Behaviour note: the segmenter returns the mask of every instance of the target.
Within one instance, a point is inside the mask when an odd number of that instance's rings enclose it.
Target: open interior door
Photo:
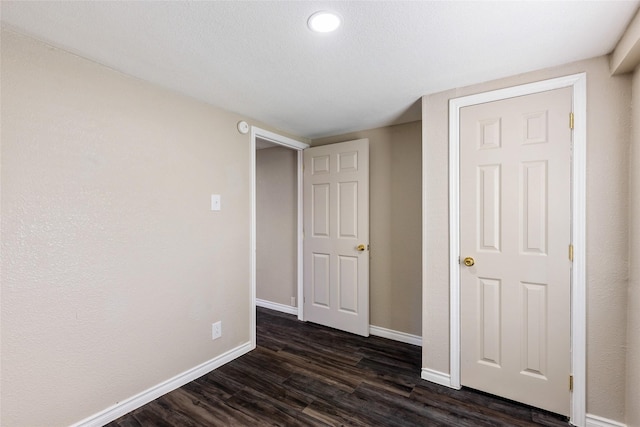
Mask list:
[[[364,336],[369,336],[369,139],[352,141],[315,147],[304,150],[304,194],[303,198],[304,220],[304,246],[303,253],[304,275],[304,306],[305,320]]]

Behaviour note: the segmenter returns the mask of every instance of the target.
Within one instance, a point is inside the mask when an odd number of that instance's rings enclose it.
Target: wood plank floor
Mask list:
[[[313,324],[300,322],[293,316],[265,309],[257,308],[257,349],[182,387],[110,423],[109,427],[156,426],[456,426],[569,426],[566,418],[468,389],[457,391],[420,380],[421,348],[377,337],[364,338]]]

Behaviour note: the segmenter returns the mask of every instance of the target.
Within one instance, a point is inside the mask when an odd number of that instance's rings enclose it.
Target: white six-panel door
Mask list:
[[[304,243],[303,247],[304,279],[304,306],[305,320],[365,336],[369,336],[369,214],[368,210],[369,188],[369,140],[364,139],[310,148],[304,151]]]
[[[460,114],[460,182],[461,384],[568,416],[570,401],[569,381],[570,367],[570,282],[571,262],[569,258],[571,205],[571,130],[569,126],[572,98],[571,87],[462,108]]]

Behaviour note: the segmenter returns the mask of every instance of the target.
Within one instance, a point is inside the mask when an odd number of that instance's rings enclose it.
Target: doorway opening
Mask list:
[[[303,271],[302,254],[302,150],[309,147],[309,145],[263,129],[252,127],[251,132],[251,241],[251,264],[250,268],[251,292],[251,335],[252,349],[256,346],[257,271],[258,263],[258,224],[257,211],[258,201],[256,180],[258,175],[257,152],[258,148],[271,149],[276,149],[271,160],[289,162],[294,169],[289,176],[295,179],[291,189],[294,194],[288,194],[289,202],[296,204],[291,208],[295,211],[290,215],[295,219],[289,226],[289,238],[294,241],[285,243],[294,254],[294,259],[288,267],[296,284],[296,308],[289,304],[291,312],[297,312],[298,320],[304,320],[303,306],[300,302],[298,296],[303,295],[303,287],[302,275]],[[272,233],[278,233],[277,227],[272,227],[262,237],[276,236]],[[282,310],[287,304],[279,304],[271,307]],[[268,256],[261,258],[260,266],[268,262]],[[278,200],[273,200],[268,203],[277,207]],[[277,269],[278,265],[271,265],[268,269]],[[293,156],[287,156],[289,150],[293,150]],[[284,218],[271,218],[276,221]],[[271,213],[274,214],[278,209],[274,209]],[[260,305],[265,305],[264,299]]]

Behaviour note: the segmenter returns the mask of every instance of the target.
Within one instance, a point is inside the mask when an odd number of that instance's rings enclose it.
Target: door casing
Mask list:
[[[304,320],[303,305],[300,300],[300,296],[304,295],[303,290],[303,211],[302,202],[303,204],[302,151],[310,145],[257,127],[251,126],[251,153],[250,190],[251,196],[250,265],[250,278],[251,318],[250,325],[251,345],[252,349],[256,349],[256,224],[256,139],[259,138],[297,151],[297,263],[297,297],[298,320]]]
[[[460,225],[459,204],[460,184],[459,179],[460,111],[463,107],[567,87],[572,87],[574,121],[571,196],[571,239],[574,250],[571,274],[571,367],[573,378],[573,389],[570,406],[571,415],[570,420],[573,425],[582,426],[586,423],[586,128],[586,72],[563,77],[487,92],[451,99],[449,105],[449,235],[450,248],[449,259],[450,283],[450,373],[448,387],[461,389],[460,368],[460,238]]]

